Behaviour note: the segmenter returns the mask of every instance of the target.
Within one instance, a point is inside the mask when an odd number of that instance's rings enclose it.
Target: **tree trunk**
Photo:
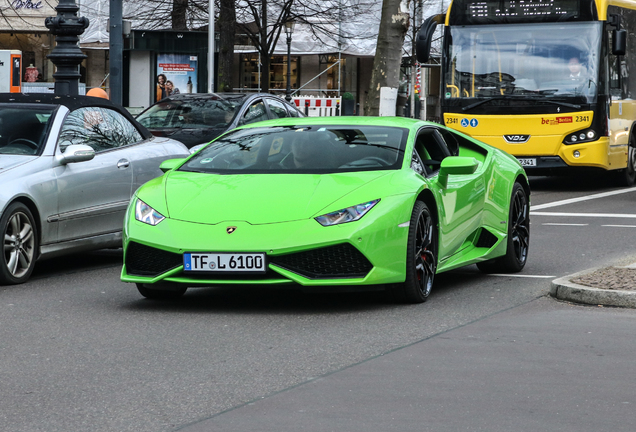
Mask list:
[[[187,25],[187,16],[188,4],[189,0],[173,0],[173,5],[171,14],[172,22],[172,30],[188,30]]]
[[[218,67],[218,87],[219,91],[232,92],[234,80],[233,77],[234,53],[234,48],[236,29],[236,17],[235,0],[220,0],[220,7],[218,24],[220,36],[219,44]]]
[[[377,116],[379,114],[380,92],[381,87],[399,88],[399,75],[404,41],[409,25],[409,14],[400,11],[401,0],[383,0],[382,13],[373,68],[368,96],[365,102],[365,115]]]

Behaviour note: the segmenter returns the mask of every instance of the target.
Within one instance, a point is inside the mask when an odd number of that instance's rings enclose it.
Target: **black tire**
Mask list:
[[[3,244],[0,262],[0,284],[7,285],[25,283],[30,277],[34,268],[39,245],[38,228],[31,212],[23,203],[15,202],[7,207],[0,220],[0,227]]]
[[[158,289],[148,288],[145,284],[137,283],[136,285],[138,290],[140,294],[146,298],[156,300],[172,300],[177,299],[183,296],[187,289],[187,287],[171,289]]]
[[[636,185],[636,144],[633,139],[632,139],[628,148],[628,154],[627,167],[623,169],[618,172],[618,183],[622,186],[630,187]]]
[[[513,187],[509,212],[506,254],[496,259],[479,263],[477,265],[480,270],[485,273],[513,273],[520,272],[524,267],[527,261],[528,253],[530,229],[529,208],[529,202],[528,195],[522,185],[516,182]]]
[[[409,228],[406,259],[406,279],[404,283],[392,285],[392,292],[395,300],[406,303],[421,303],[427,300],[432,288],[437,266],[438,236],[437,229],[434,218],[427,205],[421,201],[416,201],[413,210]]]

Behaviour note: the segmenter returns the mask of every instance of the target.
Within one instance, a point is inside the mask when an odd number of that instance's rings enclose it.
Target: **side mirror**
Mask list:
[[[415,42],[416,44],[416,55],[418,63],[423,63],[427,62],[430,56],[430,48],[434,32],[437,26],[445,21],[445,14],[438,14],[430,17],[426,19],[418,31]]]
[[[472,174],[477,170],[479,163],[475,158],[471,157],[449,156],[442,160],[438,177],[438,181],[443,188],[447,188],[448,178],[449,175],[467,175]]]
[[[614,55],[621,56],[626,54],[627,31],[624,28],[619,30],[614,30],[612,37],[612,52]]]
[[[165,160],[160,164],[159,169],[163,172],[165,173],[178,167],[185,159],[186,158],[177,158],[173,159],[169,159]]]
[[[95,150],[91,147],[87,145],[81,144],[76,144],[72,145],[69,145],[58,159],[63,166],[69,163],[74,163],[87,161],[92,160],[95,156]]]

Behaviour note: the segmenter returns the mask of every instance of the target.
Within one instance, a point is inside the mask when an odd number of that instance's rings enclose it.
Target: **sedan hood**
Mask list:
[[[170,173],[166,181],[166,202],[170,218],[184,221],[207,224],[214,224],[230,221],[243,221],[253,224],[264,224],[306,219],[312,217],[340,198],[355,190],[389,174],[391,171],[382,171],[328,174],[264,174],[218,175],[182,172],[176,171]],[[369,196],[368,200],[381,198],[377,196]],[[356,205],[362,202],[352,202],[347,205]]]
[[[206,144],[224,133],[229,128],[226,127],[222,128],[199,129],[177,128],[171,128],[149,129],[153,135],[161,137],[167,137],[181,142],[189,148],[199,144]]]
[[[0,174],[8,171],[11,169],[33,160],[38,157],[31,155],[3,155],[0,159]]]

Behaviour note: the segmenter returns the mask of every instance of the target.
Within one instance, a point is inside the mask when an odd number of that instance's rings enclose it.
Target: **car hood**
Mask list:
[[[224,133],[229,128],[226,127],[222,128],[198,129],[176,128],[171,128],[149,129],[153,135],[161,137],[167,137],[181,142],[189,148],[199,144],[206,144]]]
[[[364,195],[363,201],[346,203],[345,207],[380,198],[379,196],[372,196],[373,190],[370,184],[387,175],[391,171],[381,171],[329,174],[265,174],[217,175],[174,171],[170,173],[166,181],[165,190],[167,207],[170,218],[190,222],[206,224],[214,224],[231,221],[243,221],[253,224],[264,224],[306,219],[316,216],[321,212],[335,211],[340,208],[326,208],[331,204],[348,194],[364,186],[369,189],[369,196]]]
[[[3,155],[0,159],[0,174],[8,171],[11,169],[34,160],[38,157],[31,155]]]

